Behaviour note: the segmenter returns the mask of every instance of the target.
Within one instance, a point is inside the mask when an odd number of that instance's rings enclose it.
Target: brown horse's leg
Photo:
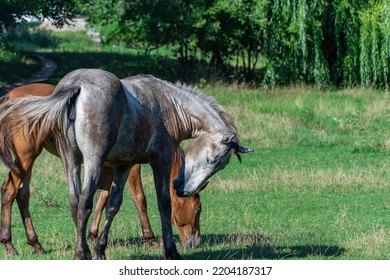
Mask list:
[[[35,149],[35,145],[27,142],[23,131],[13,136],[13,140],[15,151],[18,156],[16,164],[21,167],[21,173],[19,174],[11,171],[2,186],[2,206],[1,241],[5,246],[8,254],[15,254],[17,253],[12,244],[11,235],[11,219],[12,205],[15,199],[17,199],[19,209],[22,216],[27,238],[27,243],[34,247],[35,252],[40,253],[44,252],[43,247],[39,244],[37,235],[34,229],[31,217],[28,210],[29,204],[29,183],[33,164],[36,158],[41,153],[41,147],[37,150]],[[25,181],[25,183],[21,189],[21,184]]]
[[[91,225],[89,229],[89,238],[91,239],[93,247],[96,245],[97,240],[98,236],[99,226],[101,219],[102,213],[106,205],[109,195],[109,193],[111,186],[113,178],[113,169],[111,168],[104,168],[104,172],[101,186],[99,186],[99,187],[96,198],[96,205],[93,218]]]
[[[141,224],[143,237],[144,241],[156,247],[158,244],[155,237],[151,227],[147,212],[147,204],[144,193],[141,178],[141,165],[137,164],[132,168],[129,176],[127,180],[127,183],[132,195],[132,198],[138,212],[139,219]]]
[[[33,247],[35,252],[40,254],[45,253],[45,251],[38,240],[38,237],[35,231],[29,210],[30,191],[29,186],[30,183],[32,166],[31,166],[23,182],[23,187],[19,189],[16,197],[20,213],[24,224],[26,235],[27,243]]]
[[[106,207],[106,216],[103,225],[101,233],[94,247],[95,254],[94,259],[106,259],[105,250],[107,246],[108,236],[109,231],[113,220],[115,216],[118,212],[122,203],[123,199],[123,193],[124,187],[130,171],[130,166],[122,166],[114,168],[115,170],[111,190]]]
[[[17,195],[18,189],[23,180],[22,178],[11,172],[10,172],[3,184],[1,192],[2,192],[1,220],[1,236],[0,241],[4,244],[6,251],[8,255],[14,255],[18,253],[12,243],[11,226],[12,209],[12,205]]]

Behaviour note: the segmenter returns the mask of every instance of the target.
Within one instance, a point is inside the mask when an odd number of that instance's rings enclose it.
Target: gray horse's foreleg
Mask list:
[[[109,231],[113,220],[115,216],[118,212],[122,203],[123,199],[123,193],[124,187],[130,171],[130,166],[122,166],[115,169],[113,181],[109,198],[106,207],[106,215],[104,223],[102,229],[101,233],[94,247],[95,254],[94,259],[106,259],[105,251],[107,246],[108,238]]]
[[[158,202],[158,207],[160,215],[162,230],[164,249],[164,255],[166,259],[182,259],[181,255],[178,252],[174,241],[172,229],[171,218],[171,202],[169,188],[170,181],[170,177],[171,163],[165,162],[153,161],[152,165],[156,190]]]
[[[75,167],[68,170],[68,183],[70,195],[70,202],[72,217],[75,224],[76,226],[77,224],[77,215],[79,198],[81,191],[81,183],[80,178],[81,174],[81,168],[79,167]]]
[[[93,200],[94,196],[102,178],[103,170],[103,164],[95,164],[85,163],[85,171],[84,186],[80,195],[78,204],[77,215],[77,241],[75,259],[91,259],[92,257],[90,250],[87,244],[86,235],[86,231],[87,223],[92,211],[93,205]]]

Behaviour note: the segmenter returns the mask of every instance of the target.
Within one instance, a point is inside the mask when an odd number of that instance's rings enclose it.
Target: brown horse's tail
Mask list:
[[[8,122],[0,122],[0,157],[3,162],[4,162],[5,166],[14,171],[20,173],[21,169],[17,163],[13,160],[13,156],[11,155],[15,154],[10,126]],[[8,101],[10,96],[6,95],[0,98],[0,105]]]
[[[12,159],[12,154],[14,151],[12,141],[12,135],[23,129],[28,128],[28,137],[35,144],[38,150],[42,142],[50,136],[58,134],[64,134],[64,132],[75,117],[75,102],[80,90],[80,85],[72,84],[74,85],[58,87],[52,95],[42,97],[38,96],[26,96],[15,99],[5,99],[0,101],[0,155],[7,167],[18,172],[19,171]]]

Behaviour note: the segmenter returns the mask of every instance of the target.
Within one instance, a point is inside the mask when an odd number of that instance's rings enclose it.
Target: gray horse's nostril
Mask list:
[[[178,178],[173,181],[173,185],[175,189],[178,189],[183,185],[184,181],[183,179],[179,177],[180,178]]]
[[[177,196],[180,197],[186,197],[185,193],[186,192],[177,190],[176,193]]]

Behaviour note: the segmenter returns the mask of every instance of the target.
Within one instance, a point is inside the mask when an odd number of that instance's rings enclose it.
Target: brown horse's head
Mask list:
[[[171,217],[172,223],[176,228],[179,234],[183,247],[188,248],[197,248],[200,243],[200,222],[201,206],[200,197],[198,193],[191,197],[178,197],[173,186],[173,180],[178,177],[180,170],[184,163],[184,152],[179,148],[174,152],[173,159],[173,163],[171,171],[171,183],[170,190],[172,210],[172,215]]]
[[[197,248],[200,243],[200,224],[201,204],[199,194],[196,194],[195,196],[188,198],[182,198],[175,195],[172,198],[172,224],[177,228],[183,247],[188,248]]]

